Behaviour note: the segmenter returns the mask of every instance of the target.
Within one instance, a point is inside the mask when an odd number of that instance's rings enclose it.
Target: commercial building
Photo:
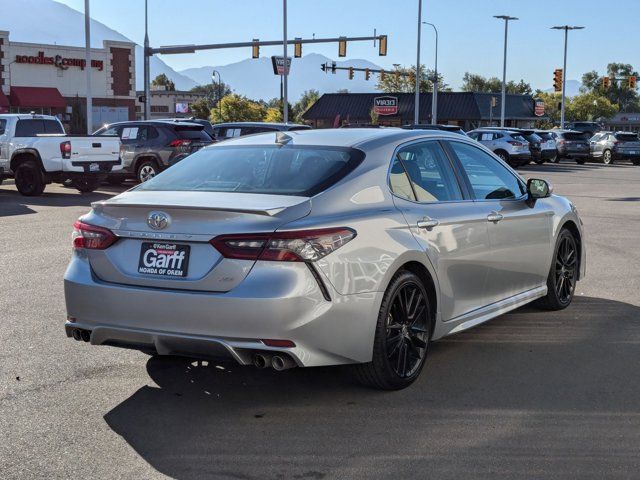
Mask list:
[[[71,133],[86,133],[86,98],[87,92],[86,69],[91,69],[92,111],[92,122],[95,128],[105,123],[135,119],[135,44],[117,41],[103,41],[103,48],[92,48],[90,65],[86,64],[85,48],[81,47],[15,42],[10,40],[10,31],[0,31],[0,112],[24,113],[33,112],[58,116]]]
[[[150,119],[173,118],[180,118],[191,117],[190,104],[207,96],[205,94],[186,91],[173,91],[162,89],[151,89]],[[138,91],[136,102],[136,119],[141,120],[144,116],[144,110],[143,105],[140,101],[140,97],[144,97],[144,91]]]
[[[603,122],[605,129],[612,131],[628,131],[640,133],[640,112],[620,112],[610,119]]]
[[[303,116],[306,122],[317,128],[329,128],[347,124],[366,124],[375,123],[386,126],[400,126],[414,123],[414,107],[415,95],[411,93],[337,93],[322,95]],[[450,92],[439,92],[437,104],[438,108],[437,119],[438,123],[457,125],[467,130],[483,126],[499,124],[501,107],[501,97],[499,93]],[[533,126],[534,122],[544,118],[544,106],[529,95],[506,95],[506,126],[527,128]],[[430,123],[432,94],[428,93],[420,94],[419,123]]]

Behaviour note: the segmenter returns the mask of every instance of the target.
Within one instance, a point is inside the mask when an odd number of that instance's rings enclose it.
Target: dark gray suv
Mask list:
[[[599,132],[590,139],[590,152],[593,159],[601,159],[605,165],[613,164],[615,160],[629,160],[635,165],[640,165],[640,140],[637,133],[632,132]]]
[[[203,147],[213,143],[213,139],[206,132],[203,125],[196,123],[154,120],[156,121],[143,121],[121,122],[108,125],[96,131],[94,135],[119,135],[121,142],[121,157],[123,164],[122,174],[108,176],[108,182],[115,185],[122,183],[127,177],[132,177],[142,183]]]

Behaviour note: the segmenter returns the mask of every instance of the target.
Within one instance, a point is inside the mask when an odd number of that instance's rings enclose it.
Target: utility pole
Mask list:
[[[422,0],[418,0],[418,11],[417,34],[417,55],[416,66],[415,81],[414,120],[414,124],[419,124],[420,96],[420,47],[421,41],[422,7]]]
[[[561,108],[561,115],[560,128],[563,129],[565,124],[565,103],[566,81],[567,50],[568,36],[568,30],[574,30],[585,29],[581,26],[573,26],[565,25],[563,26],[555,26],[550,28],[558,30],[564,30],[564,51],[562,85]]]
[[[283,119],[284,123],[288,123],[288,64],[287,41],[287,0],[283,0],[283,54],[284,60],[283,83]]]
[[[497,16],[494,16],[494,18],[501,19],[505,21],[504,45],[503,66],[502,92],[501,99],[501,113],[500,126],[505,127],[506,102],[506,76],[507,54],[508,30],[508,24],[510,20],[518,20],[518,18],[506,15],[501,15]]]
[[[92,103],[91,80],[92,70],[91,66],[90,37],[90,0],[85,0],[85,57],[86,65],[85,69],[86,73],[86,82],[87,86],[86,101],[86,122],[87,134],[91,134],[93,132],[92,117]]]
[[[150,93],[150,57],[149,48],[148,25],[148,0],[145,0],[145,26],[144,49],[144,93],[145,101],[143,106],[144,112],[143,118],[146,120],[150,120],[150,100],[151,102]]]
[[[222,121],[222,109],[221,105],[222,93],[222,82],[220,73],[216,70],[212,70],[212,82],[216,81],[215,80],[216,74],[218,78],[217,86],[218,94],[217,104],[218,108],[219,116],[221,123]]]
[[[421,22],[424,24],[429,25],[434,28],[435,36],[435,65],[434,69],[435,73],[435,80],[433,81],[432,102],[431,124],[437,124],[437,107],[438,85],[439,81],[438,70],[438,31],[435,25],[431,23],[427,22]]]

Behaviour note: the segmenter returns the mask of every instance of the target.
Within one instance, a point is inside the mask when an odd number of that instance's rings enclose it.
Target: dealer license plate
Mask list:
[[[142,242],[138,268],[138,273],[157,276],[168,277],[186,277],[188,272],[190,246],[180,244],[160,242]]]

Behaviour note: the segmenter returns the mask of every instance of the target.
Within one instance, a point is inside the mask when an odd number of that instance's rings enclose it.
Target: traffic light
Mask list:
[[[256,43],[260,41],[257,39],[253,39],[254,45],[253,43],[252,50],[252,58],[255,59],[259,58],[260,52],[260,47],[258,43]]]
[[[332,62],[331,69],[332,74],[335,74],[336,72],[336,62]]]
[[[382,83],[385,79],[386,75],[386,73],[384,69],[381,69],[379,75],[379,79]]]
[[[345,37],[340,37],[339,42],[339,47],[338,56],[341,57],[346,57],[346,54],[347,42]]]
[[[348,72],[348,76],[349,80],[353,80],[354,76],[354,71],[353,67],[349,67]]]
[[[611,82],[610,77],[606,76],[602,78],[602,88],[606,90],[607,90],[610,88]]]
[[[298,58],[302,57],[302,43],[300,42],[301,38],[296,38],[294,42],[294,58]]]
[[[367,80],[367,82],[370,78],[370,70],[371,69],[367,68],[365,70],[365,80]]]
[[[629,76],[628,79],[628,83],[629,89],[635,90],[637,85],[637,77],[635,76]]]
[[[554,78],[553,82],[554,90],[555,92],[559,92],[562,91],[563,75],[563,70],[561,69],[556,69],[554,72]]]
[[[379,39],[379,56],[386,56],[387,54],[387,35],[381,35]]]

